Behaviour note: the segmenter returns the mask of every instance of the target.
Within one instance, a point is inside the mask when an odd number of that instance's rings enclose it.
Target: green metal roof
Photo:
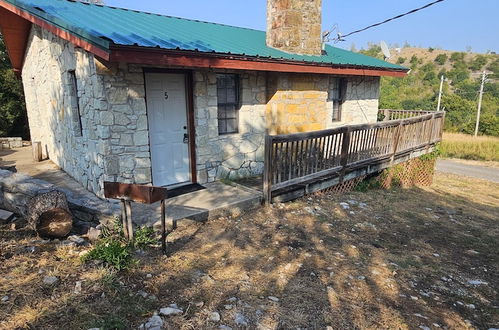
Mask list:
[[[357,53],[326,45],[326,54],[320,56],[298,55],[288,53],[266,46],[266,32],[251,29],[155,14],[125,9],[66,0],[3,0],[60,28],[69,32],[92,44],[105,50],[109,49],[110,44],[147,47],[157,47],[162,49],[195,51],[205,53],[240,55],[281,60],[306,62],[324,64],[364,67],[394,70],[408,70],[401,66]]]

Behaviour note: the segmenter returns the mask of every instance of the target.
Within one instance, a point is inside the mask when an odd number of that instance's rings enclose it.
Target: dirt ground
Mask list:
[[[342,195],[319,194],[247,213],[243,216],[221,218],[204,224],[184,223],[172,236],[171,257],[163,257],[155,247],[136,254],[137,264],[128,271],[117,273],[101,264],[82,264],[80,257],[89,247],[68,247],[56,242],[44,242],[25,229],[12,230],[9,224],[0,228],[0,329],[87,329],[92,327],[136,329],[162,307],[175,303],[183,310],[182,314],[163,318],[165,329],[193,329],[218,327],[273,329],[379,329],[473,329],[499,328],[499,184],[443,174],[437,174],[433,187],[355,192]],[[42,284],[42,278],[48,275],[58,276],[59,281],[52,285]],[[208,321],[212,312],[219,312],[221,321]]]

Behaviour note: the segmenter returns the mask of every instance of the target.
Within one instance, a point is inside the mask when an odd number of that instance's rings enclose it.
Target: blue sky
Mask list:
[[[401,46],[407,41],[411,45],[426,47],[432,46],[446,49],[464,51],[469,47],[476,52],[485,52],[489,50],[499,53],[499,0],[445,0],[445,1],[403,18],[352,36],[345,41],[335,45],[349,50],[353,42],[357,49],[366,46],[368,42],[378,42],[383,39],[389,44],[397,44]],[[141,0],[104,0],[107,5],[134,9],[176,16],[265,30],[266,0]],[[328,29],[334,24],[338,24],[340,31],[344,34],[399,14],[431,2],[430,0],[323,0],[323,29]]]

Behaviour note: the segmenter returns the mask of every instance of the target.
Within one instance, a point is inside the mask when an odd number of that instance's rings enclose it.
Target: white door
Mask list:
[[[153,73],[146,73],[145,78],[146,94],[152,168],[153,185],[158,186],[170,185],[190,181],[189,164],[189,145],[187,139],[184,139],[187,133],[187,110],[185,78],[185,74]]]

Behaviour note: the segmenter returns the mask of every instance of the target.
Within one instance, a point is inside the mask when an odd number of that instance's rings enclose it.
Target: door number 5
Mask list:
[[[164,92],[165,100],[167,100],[169,98],[168,93],[167,91]]]

